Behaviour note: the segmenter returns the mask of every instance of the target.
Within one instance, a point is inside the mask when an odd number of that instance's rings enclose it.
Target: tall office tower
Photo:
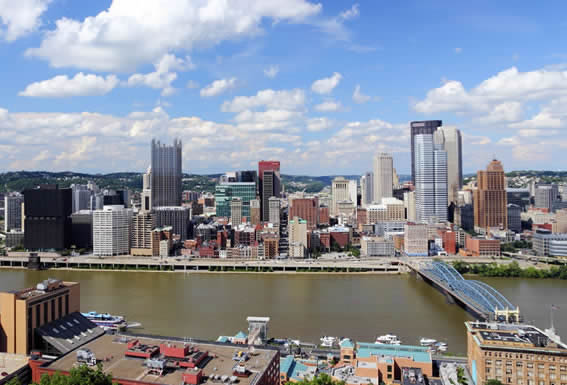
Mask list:
[[[80,185],[74,184],[71,186],[72,192],[72,211],[73,213],[77,212],[81,210],[86,210],[90,209],[90,203],[92,192],[88,189],[88,185]]]
[[[486,171],[482,170],[477,172],[477,188],[474,192],[474,224],[476,228],[484,229],[493,228],[508,228],[507,221],[507,199],[505,175],[503,167],[500,161],[494,159],[487,167]]]
[[[25,217],[24,248],[32,250],[38,250],[55,249],[57,250],[69,248],[71,244],[71,224],[72,198],[71,189],[59,189],[57,185],[46,185],[36,189],[24,190],[24,213]]]
[[[289,254],[290,258],[305,258],[305,251],[308,245],[307,240],[307,221],[301,218],[297,217],[293,217],[289,222]]]
[[[182,242],[188,239],[188,229],[191,216],[190,209],[186,207],[176,206],[163,206],[159,207],[154,207],[152,211],[156,227],[172,227],[172,233],[179,235]]]
[[[230,203],[231,214],[230,219],[233,226],[234,227],[242,223],[242,216],[243,218],[242,210],[243,206],[242,203],[242,199],[237,197],[233,197],[230,202]]]
[[[374,193],[373,202],[381,203],[382,198],[392,197],[393,191],[393,159],[391,154],[385,153],[380,153],[374,156]]]
[[[405,193],[404,194],[404,204],[406,212],[406,217],[407,221],[411,222],[415,222],[417,221],[416,212],[416,204],[415,191],[409,191]]]
[[[242,216],[249,218],[250,216],[250,202],[256,198],[256,183],[252,182],[225,182],[227,183],[222,183],[215,186],[215,204],[217,217],[225,217],[230,218],[231,214],[230,209],[230,203],[233,198],[239,198],[242,202]]]
[[[290,202],[288,218],[298,217],[303,219],[307,221],[307,225],[308,229],[316,229],[319,222],[319,203],[317,197],[310,198],[295,198]]]
[[[356,181],[348,180],[343,177],[338,177],[333,179],[331,189],[332,198],[331,209],[331,215],[338,215],[338,203],[341,202],[350,201],[352,205],[356,208],[357,198],[357,185]]]
[[[101,210],[97,210],[93,212],[93,254],[96,256],[108,256],[129,254],[130,248],[130,238],[131,228],[132,210],[124,208],[122,204],[106,206]]]
[[[261,212],[260,205],[260,200],[258,199],[254,199],[250,201],[250,223],[254,226],[260,223],[261,221],[260,217],[261,219],[260,210]]]
[[[549,213],[550,212],[554,211],[554,207],[555,203],[559,200],[559,192],[558,185],[554,184],[536,184],[535,194],[534,205],[537,208],[547,209]]]
[[[415,186],[415,135],[432,135],[436,131],[438,127],[442,126],[442,120],[432,120],[430,121],[417,121],[411,122],[410,126],[411,148],[411,156],[412,160],[411,167],[412,178],[412,182]]]
[[[517,204],[508,203],[507,208],[507,217],[508,229],[516,233],[521,233],[521,214],[522,210],[520,206],[516,205]]]
[[[152,247],[151,243],[152,231],[154,227],[154,217],[152,213],[148,211],[141,211],[136,215],[134,215],[132,220],[131,249],[130,254],[134,256],[152,256]]]
[[[362,207],[366,207],[372,203],[374,195],[374,189],[373,172],[366,172],[361,178],[360,182],[361,188],[361,203]]]
[[[141,195],[141,206],[140,210],[143,212],[147,212],[151,211],[152,207],[151,181],[151,165],[143,176],[143,187]]]
[[[237,182],[251,182],[256,183],[257,181],[257,172],[254,170],[245,170],[241,171],[236,171],[236,176]]]
[[[279,198],[275,197],[270,197],[268,200],[269,211],[268,220],[269,218],[269,223],[275,224],[279,224],[280,222],[280,215],[281,203]]]
[[[153,139],[151,145],[151,187],[152,207],[167,206],[181,206],[182,181],[182,141],[176,138],[171,146],[163,144]]]
[[[281,197],[281,186],[280,165],[280,161],[260,161],[258,165],[258,182],[259,194],[261,202],[261,220],[268,221],[269,217],[269,197]]]
[[[103,208],[104,204],[104,195],[102,192],[98,191],[91,195],[90,206],[90,210],[99,210]]]
[[[413,137],[414,149],[415,181],[415,191],[416,217],[417,221],[423,223],[442,222],[447,220],[447,212],[448,206],[447,199],[447,154],[443,149],[442,136],[431,134],[418,134]]]
[[[4,226],[5,232],[9,232],[13,230],[21,231],[23,229],[22,214],[22,205],[24,202],[24,196],[18,193],[11,193],[4,196]]]
[[[451,203],[457,204],[458,196],[458,192],[462,187],[462,138],[460,130],[453,126],[442,126],[437,129],[437,133],[443,136],[444,145],[444,149],[447,153],[448,195],[448,202]]]

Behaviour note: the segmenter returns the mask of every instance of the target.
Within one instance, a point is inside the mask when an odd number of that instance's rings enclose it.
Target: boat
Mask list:
[[[98,313],[94,311],[91,311],[87,313],[81,313],[83,316],[105,330],[121,330],[126,328],[127,326],[126,320],[121,316],[117,316],[106,313]]]
[[[437,341],[437,340],[430,338],[421,338],[420,340],[420,344],[423,346],[430,346],[436,343]]]
[[[325,336],[321,338],[320,337],[321,345],[321,346],[326,347],[332,347],[336,344],[338,340],[336,337]]]
[[[448,347],[447,343],[442,342],[438,342],[433,345],[437,351],[439,351],[443,352],[447,351]]]
[[[376,344],[384,344],[395,345],[399,345],[402,343],[401,342],[397,336],[392,334],[385,334],[387,335],[383,335],[376,338]]]

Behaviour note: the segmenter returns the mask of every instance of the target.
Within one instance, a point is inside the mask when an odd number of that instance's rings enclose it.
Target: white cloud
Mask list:
[[[141,86],[145,86],[156,89],[162,89],[161,96],[168,96],[174,93],[175,90],[172,86],[173,81],[177,79],[177,73],[172,71],[183,71],[195,68],[189,56],[184,59],[178,58],[174,55],[168,54],[162,57],[159,61],[154,64],[155,71],[147,74],[134,74],[129,77],[127,84],[130,87]]]
[[[357,84],[354,91],[352,98],[356,103],[361,104],[368,102],[371,98],[371,97],[362,93],[360,85]]]
[[[350,9],[344,11],[339,14],[339,18],[346,21],[347,20],[351,20],[358,17],[360,14],[359,8],[359,4],[355,3]]]
[[[264,70],[264,75],[269,78],[275,78],[279,72],[279,66],[275,65],[272,65],[265,69]]]
[[[342,109],[342,106],[340,102],[331,100],[329,100],[315,106],[315,110],[322,112],[334,112],[338,111]]]
[[[333,121],[325,117],[320,117],[318,118],[312,118],[308,120],[307,125],[307,130],[311,132],[318,132],[326,130],[332,127],[333,127],[334,123]]]
[[[113,0],[109,8],[94,16],[88,17],[81,21],[68,18],[57,19],[55,28],[46,33],[39,47],[27,50],[28,55],[41,58],[47,61],[54,67],[71,67],[86,68],[98,71],[132,71],[142,64],[154,62],[168,53],[190,51],[196,47],[212,46],[227,40],[234,40],[261,34],[264,20],[271,20],[273,26],[280,22],[289,22],[294,23],[305,22],[321,11],[322,5],[303,0],[287,0],[283,7],[280,0],[253,0],[211,1],[169,0],[166,5],[162,1],[148,0]]]
[[[51,0],[0,0],[0,37],[8,41],[13,41],[37,29],[40,24],[40,16],[46,11]]]
[[[342,78],[342,74],[336,72],[330,77],[321,79],[314,81],[311,87],[311,90],[319,94],[328,94],[332,92],[334,88],[338,85]]]
[[[300,89],[286,90],[281,90],[277,91],[270,89],[258,91],[256,95],[248,97],[246,96],[237,96],[231,101],[225,101],[220,109],[224,112],[239,112],[250,109],[265,107],[272,109],[284,109],[293,110],[302,107],[305,103],[305,95],[304,91]]]
[[[236,88],[237,84],[237,79],[234,77],[227,79],[222,79],[216,80],[202,89],[201,89],[200,93],[201,97],[211,97],[219,95],[229,90]]]
[[[458,47],[454,49],[455,53],[458,54],[462,53],[463,49],[459,47]]]
[[[89,74],[78,73],[72,78],[68,78],[67,75],[59,75],[47,80],[33,83],[27,86],[25,90],[19,93],[20,96],[50,98],[59,98],[79,96],[105,95],[118,85],[119,82],[117,77],[113,75],[106,76],[106,77]]]

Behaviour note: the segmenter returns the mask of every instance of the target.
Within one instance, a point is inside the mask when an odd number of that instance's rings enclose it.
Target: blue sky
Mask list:
[[[406,1],[220,0],[135,0],[91,1],[63,0],[0,0],[0,79],[0,171],[31,170],[70,170],[90,172],[142,171],[147,167],[151,137],[168,141],[178,135],[184,142],[184,171],[198,174],[256,167],[258,159],[281,159],[284,174],[358,174],[370,169],[374,152],[392,151],[398,173],[408,173],[410,164],[408,127],[411,120],[439,119],[462,130],[464,171],[473,172],[485,166],[495,154],[507,169],[563,169],[567,137],[567,51],[565,47],[567,3],[549,0],[544,7],[533,2],[503,1]]]

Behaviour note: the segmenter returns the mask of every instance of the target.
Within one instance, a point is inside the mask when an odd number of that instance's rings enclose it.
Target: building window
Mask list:
[[[61,318],[62,318],[62,297],[60,297],[62,296],[58,297],[58,317]]]
[[[392,366],[390,365],[387,366],[387,371],[390,372],[392,372]]]
[[[46,302],[44,303],[43,304],[43,324],[46,324],[48,321],[48,303]]]
[[[41,316],[40,309],[41,304],[39,304],[35,306],[36,312],[36,318],[35,327],[36,327],[40,326],[41,320],[40,314]]]
[[[65,296],[65,315],[69,314],[69,296],[67,293]]]
[[[54,321],[56,317],[55,316],[55,299],[52,299],[50,304],[51,310],[51,321]]]

